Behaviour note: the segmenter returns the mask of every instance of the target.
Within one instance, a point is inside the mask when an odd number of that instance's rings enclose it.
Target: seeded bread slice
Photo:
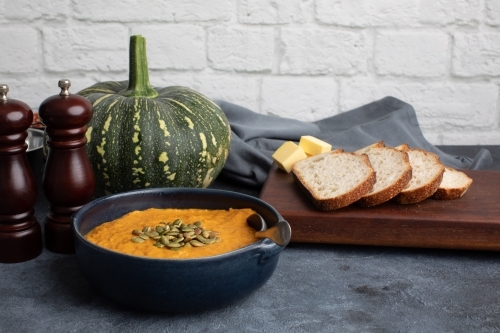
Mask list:
[[[447,166],[446,165],[442,181],[437,191],[433,194],[431,198],[439,200],[453,200],[462,197],[469,188],[473,181],[463,172]]]
[[[294,164],[292,168],[292,174],[297,184],[312,201],[317,208],[324,211],[328,211],[344,207],[358,200],[372,189],[376,179],[375,172],[370,163],[367,155],[343,152],[329,152],[310,157],[299,161]]]
[[[412,178],[404,189],[398,194],[392,200],[400,204],[410,204],[422,201],[433,195],[437,190],[442,180],[444,171],[444,166],[437,155],[418,148],[412,149],[405,145],[396,147],[407,152],[412,170]]]
[[[365,152],[369,158],[370,162],[376,173],[376,181],[371,191],[356,202],[363,207],[369,207],[377,205],[387,201],[393,198],[403,190],[412,178],[412,168],[410,164],[408,155],[406,152],[393,148],[381,146],[380,142],[361,149],[355,153]]]

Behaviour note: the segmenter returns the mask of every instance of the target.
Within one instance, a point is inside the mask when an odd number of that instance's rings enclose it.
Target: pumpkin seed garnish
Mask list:
[[[192,246],[197,247],[205,246],[205,244],[197,240],[192,240],[189,242]]]
[[[165,245],[167,245],[169,242],[168,238],[165,236],[161,236],[160,238],[160,242]]]
[[[184,240],[184,237],[180,236],[181,237],[176,238],[171,241],[171,243],[179,243]]]
[[[155,231],[151,231],[149,232],[145,232],[145,234],[151,238],[158,236],[160,235]]]
[[[137,237],[133,237],[131,240],[132,242],[137,243],[143,243],[145,240],[143,238]]]
[[[153,246],[160,248],[165,248],[175,251],[180,250],[185,247],[199,247],[204,246],[221,241],[218,231],[207,230],[203,229],[202,222],[198,221],[186,224],[180,219],[177,219],[172,222],[161,222],[155,226],[147,226],[142,229],[134,229],[131,233],[135,236],[130,240],[135,243],[142,243],[150,239],[156,240]]]

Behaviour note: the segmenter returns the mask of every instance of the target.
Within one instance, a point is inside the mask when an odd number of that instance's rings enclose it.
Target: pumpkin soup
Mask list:
[[[119,252],[132,255],[156,258],[195,258],[212,256],[232,251],[251,244],[259,240],[255,235],[255,230],[246,224],[247,217],[256,212],[250,209],[209,210],[205,209],[177,209],[171,208],[163,209],[152,208],[142,211],[133,211],[115,220],[101,224],[88,233],[85,238],[95,244]]]

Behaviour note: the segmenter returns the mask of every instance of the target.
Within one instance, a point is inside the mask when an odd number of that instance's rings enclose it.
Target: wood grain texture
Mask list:
[[[472,185],[461,199],[446,201],[428,199],[419,203],[408,205],[402,205],[391,202],[368,208],[352,205],[334,211],[324,212],[318,210],[294,182],[292,175],[284,172],[273,165],[259,197],[272,205],[290,224],[292,231],[291,242],[298,242],[362,245],[433,248],[488,250],[500,251],[500,171],[462,170],[473,179]]]

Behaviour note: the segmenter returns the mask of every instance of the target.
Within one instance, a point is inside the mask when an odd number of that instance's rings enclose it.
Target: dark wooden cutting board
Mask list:
[[[436,248],[487,250],[500,250],[500,171],[463,170],[473,179],[472,185],[461,199],[446,201],[428,199],[420,203],[409,205],[401,205],[389,202],[374,207],[364,208],[354,205],[328,212],[319,211],[309,200],[294,182],[293,177],[273,165],[259,197],[272,205],[290,224],[292,231],[292,242],[343,244],[385,246]]]

